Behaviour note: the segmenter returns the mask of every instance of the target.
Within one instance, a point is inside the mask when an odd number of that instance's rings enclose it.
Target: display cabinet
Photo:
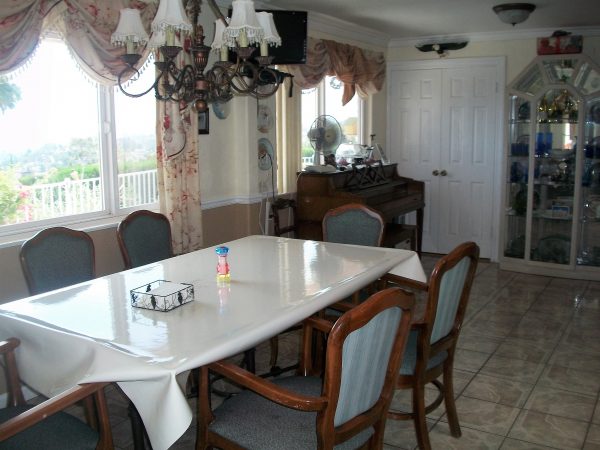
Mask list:
[[[504,197],[505,205],[501,259],[502,268],[526,272],[577,278],[596,279],[600,276],[600,71],[585,55],[538,56],[515,80],[509,87],[507,142]]]

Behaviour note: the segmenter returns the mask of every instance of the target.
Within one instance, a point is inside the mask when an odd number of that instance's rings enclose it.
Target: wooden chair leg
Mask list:
[[[418,445],[420,450],[431,450],[426,419],[425,406],[426,408],[425,399],[425,386],[421,383],[417,383],[413,388],[412,392],[413,396],[412,402],[413,406],[413,417]]]
[[[447,361],[444,365],[443,379],[444,381],[444,400],[450,431],[452,436],[457,438],[461,436],[461,431],[455,404],[453,382],[453,366],[452,362],[453,360],[452,355],[448,355]]]
[[[98,418],[96,414],[96,408],[94,399],[92,397],[88,397],[82,400],[82,404],[84,409],[84,414],[87,422],[90,427],[97,431],[99,430],[98,422]]]
[[[112,437],[111,425],[109,419],[109,414],[107,402],[105,396],[104,390],[99,390],[94,395],[94,401],[96,405],[99,417],[98,419],[100,438],[97,448],[97,450],[105,450],[114,449],[114,445]]]
[[[270,360],[269,364],[271,368],[273,368],[277,365],[278,351],[278,338],[277,336],[270,338]]]

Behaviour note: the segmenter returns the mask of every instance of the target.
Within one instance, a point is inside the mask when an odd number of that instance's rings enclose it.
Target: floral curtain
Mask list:
[[[45,27],[61,33],[81,67],[91,78],[104,85],[115,85],[119,74],[125,66],[120,58],[125,48],[112,46],[110,38],[118,23],[120,9],[127,7],[140,9],[143,24],[149,29],[159,3],[146,0],[28,0],[3,0],[0,4],[0,73],[12,71],[26,62],[34,52]],[[200,194],[198,173],[197,118],[188,108],[182,107],[176,102],[157,102],[157,159],[161,212],[171,218],[174,250],[178,253],[199,249],[202,243]],[[182,52],[181,65],[190,54]]]
[[[73,55],[90,77],[101,84],[115,85],[118,74],[126,67],[119,57],[125,52],[123,48],[113,46],[110,42],[111,35],[118,23],[120,9],[127,7],[140,9],[143,23],[148,29],[156,11],[158,5],[137,0],[105,0],[101,2],[93,0],[12,0],[0,2],[0,73],[14,70],[26,62],[34,52],[44,29],[60,32],[69,46]]]
[[[378,92],[383,88],[386,68],[384,54],[380,52],[375,52],[329,40],[323,40],[308,38],[307,61],[304,65],[287,66],[287,70],[294,76],[294,83],[303,89],[316,87],[323,78],[328,75],[334,75],[344,84],[344,90],[342,101],[343,105],[347,104],[357,92],[364,97]]]
[[[160,211],[170,218],[173,241],[173,249],[176,254],[197,250],[202,247],[202,216],[200,200],[200,180],[199,176],[197,131],[198,123],[197,115],[189,107],[181,109],[179,103],[170,101],[166,102],[157,102],[157,170],[158,186],[160,194]]]
[[[61,0],[46,1],[42,0],[9,0],[0,3],[0,74],[19,67],[27,61],[34,51],[37,45],[45,17]]]

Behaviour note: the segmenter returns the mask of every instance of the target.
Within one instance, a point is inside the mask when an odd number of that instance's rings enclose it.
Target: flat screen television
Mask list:
[[[271,10],[257,9],[257,12],[265,11],[273,14],[274,23],[282,40],[282,45],[277,47],[269,47],[269,55],[274,57],[272,64],[302,64],[306,63],[307,36],[307,11]],[[230,52],[230,61],[235,62],[235,52]],[[228,12],[230,18],[232,12],[231,8]],[[254,55],[259,55],[257,48]]]

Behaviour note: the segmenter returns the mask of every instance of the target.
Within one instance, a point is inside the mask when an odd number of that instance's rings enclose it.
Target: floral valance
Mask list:
[[[114,47],[110,42],[111,35],[118,23],[120,9],[127,7],[140,9],[144,25],[148,28],[156,12],[157,4],[141,0],[104,0],[100,2],[93,0],[9,0],[0,2],[0,74],[11,71],[26,63],[33,53],[44,31],[56,31],[62,35],[82,68],[95,80],[104,84],[116,84],[117,75],[125,68],[119,57],[125,52],[123,48]]]
[[[316,87],[323,78],[329,75],[335,76],[344,84],[344,91],[342,99],[344,105],[350,101],[357,91],[363,97],[379,92],[384,85],[386,68],[384,54],[359,48],[351,45],[339,43],[334,41],[309,38],[308,43],[306,64],[300,65],[290,65],[285,68],[294,76],[294,83],[303,89]]]

